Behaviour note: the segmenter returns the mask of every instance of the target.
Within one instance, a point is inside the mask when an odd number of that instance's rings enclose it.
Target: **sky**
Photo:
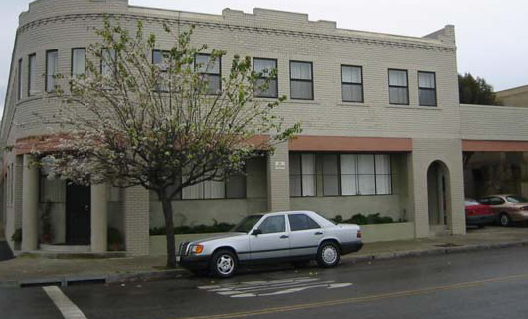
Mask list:
[[[220,14],[225,7],[251,13],[254,7],[286,11],[307,13],[310,20],[325,20],[336,21],[338,28],[377,32],[420,37],[442,28],[449,23],[456,26],[458,65],[459,73],[469,72],[475,76],[482,77],[498,91],[505,89],[528,84],[528,6],[528,1],[524,0],[378,0],[326,0],[322,1],[290,0],[201,0],[185,1],[163,0],[129,0],[129,5],[152,7],[205,13]],[[18,24],[18,15],[23,11],[27,10],[30,0],[0,0],[0,44],[0,85],[0,113],[3,108],[15,35]]]

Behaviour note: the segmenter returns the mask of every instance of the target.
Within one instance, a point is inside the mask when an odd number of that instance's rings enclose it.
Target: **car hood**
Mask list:
[[[212,241],[220,239],[230,238],[242,236],[248,234],[241,232],[230,232],[224,234],[206,238],[202,239],[194,240],[193,243],[203,243]]]

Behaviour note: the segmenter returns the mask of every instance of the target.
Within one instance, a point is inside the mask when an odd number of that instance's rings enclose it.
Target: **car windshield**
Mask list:
[[[513,203],[524,203],[528,202],[528,199],[525,198],[520,196],[513,195],[511,196],[507,196],[506,199],[508,202]]]
[[[465,202],[465,206],[471,206],[480,205],[480,203],[475,200],[471,199],[466,199]]]
[[[253,228],[256,223],[261,219],[263,215],[251,215],[246,217],[240,222],[232,229],[232,232],[238,232],[249,233]]]

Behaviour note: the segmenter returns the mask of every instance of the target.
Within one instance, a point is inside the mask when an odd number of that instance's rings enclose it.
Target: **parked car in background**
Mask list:
[[[341,255],[356,252],[362,248],[361,231],[359,226],[352,224],[335,224],[317,213],[309,211],[290,211],[246,216],[231,232],[221,236],[189,242],[182,243],[179,248],[177,260],[181,267],[188,269],[196,273],[210,273],[216,276],[225,278],[233,276],[237,271],[239,264],[248,264],[276,262],[291,262],[298,265],[305,264],[315,259],[321,267],[334,267],[339,263]]]
[[[466,225],[473,226],[483,227],[483,226],[492,224],[497,221],[497,216],[489,205],[484,205],[473,199],[465,199],[465,207]]]
[[[497,195],[490,195],[478,200],[482,204],[489,205],[495,214],[497,214],[500,225],[505,226],[510,226],[516,222],[524,222],[528,221],[528,200],[520,196],[512,194],[501,194]]]

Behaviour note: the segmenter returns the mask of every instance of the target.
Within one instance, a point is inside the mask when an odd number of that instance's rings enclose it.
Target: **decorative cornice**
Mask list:
[[[270,28],[257,27],[205,21],[183,19],[179,18],[170,18],[150,16],[144,16],[137,14],[111,13],[84,13],[80,14],[69,14],[45,18],[33,21],[19,27],[19,31],[23,32],[29,29],[43,24],[59,22],[63,22],[67,20],[75,20],[79,19],[86,20],[96,20],[106,16],[118,19],[129,20],[143,20],[148,22],[174,24],[193,25],[206,28],[213,28],[224,29],[232,31],[238,31],[264,33],[287,36],[312,38],[340,42],[347,42],[371,45],[390,46],[394,47],[412,49],[433,50],[449,52],[456,52],[456,47],[429,44],[413,43],[407,42],[377,39],[362,37],[335,35],[319,33]]]

